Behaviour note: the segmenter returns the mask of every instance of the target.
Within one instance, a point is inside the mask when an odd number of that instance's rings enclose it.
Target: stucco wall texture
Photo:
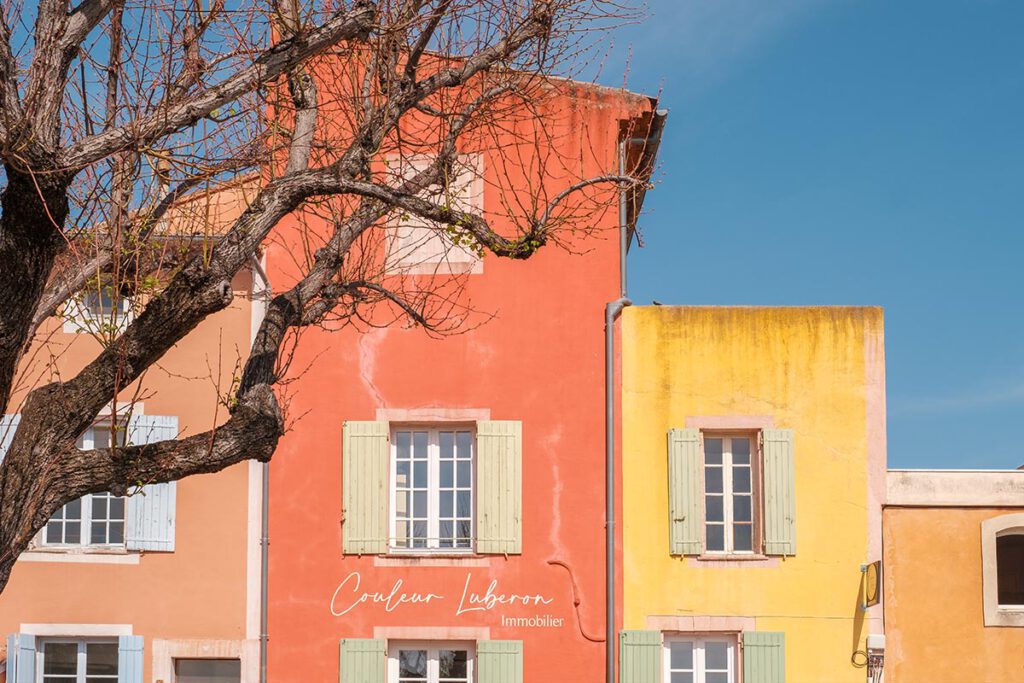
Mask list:
[[[1024,629],[1016,627],[985,626],[983,616],[981,523],[987,519],[1020,512],[1021,508],[889,507],[884,510],[885,616],[887,639],[887,683],[1005,683],[1024,681]]]
[[[623,315],[623,408],[624,628],[648,629],[668,617],[744,617],[760,631],[784,631],[788,683],[861,682],[866,672],[850,662],[854,652],[863,649],[866,634],[882,632],[881,607],[860,611],[861,564],[880,559],[880,517],[885,475],[883,319],[880,308],[838,308],[630,307]],[[704,562],[669,555],[666,433],[670,428],[686,426],[689,417],[744,418],[760,416],[779,428],[794,429],[797,555],[750,562]]]

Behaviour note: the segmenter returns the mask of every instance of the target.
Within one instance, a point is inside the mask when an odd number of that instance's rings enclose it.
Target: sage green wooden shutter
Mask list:
[[[785,634],[780,632],[761,632],[753,631],[743,633],[743,655],[744,683],[785,683]]]
[[[669,524],[670,536],[670,554],[678,555],[701,554],[701,542],[702,520],[701,509],[702,492],[700,430],[695,428],[670,429],[668,433]]]
[[[520,554],[522,550],[521,512],[522,508],[522,424],[518,421],[478,421],[477,426],[477,552],[484,554]]]
[[[341,639],[340,646],[339,683],[385,683],[386,647],[386,641],[382,639]]]
[[[477,641],[476,649],[477,683],[523,683],[523,642],[518,639],[508,641]]]
[[[388,542],[388,488],[389,454],[388,448],[389,424],[383,421],[345,421],[343,428],[343,551],[347,554],[378,554],[387,552]]]
[[[789,429],[765,429],[762,433],[763,457],[765,553],[769,555],[795,555],[796,548],[793,432]]]
[[[619,683],[657,683],[661,678],[662,634],[658,631],[627,631],[620,632],[619,639]]]

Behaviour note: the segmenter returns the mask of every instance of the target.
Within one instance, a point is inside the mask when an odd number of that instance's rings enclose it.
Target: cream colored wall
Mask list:
[[[884,361],[882,311],[875,308],[632,307],[623,312],[623,402],[624,628],[650,629],[659,616],[735,616],[751,618],[757,630],[785,631],[788,683],[864,681],[865,671],[850,664],[854,651],[863,649],[866,634],[882,632],[880,606],[865,614],[859,610],[862,563],[880,559],[880,506],[884,493]],[[797,556],[752,562],[713,563],[669,556],[666,432],[701,416],[763,417],[778,427],[794,429]]]
[[[246,639],[246,592],[248,464],[243,462],[220,473],[187,478],[177,485],[176,550],[172,553],[131,554],[114,558],[122,563],[39,561],[48,558],[65,560],[66,556],[38,553],[20,559],[0,600],[0,635],[19,631],[22,624],[129,624],[134,634],[146,636],[146,674],[149,681],[153,638],[236,640]],[[229,308],[206,320],[120,397],[122,401],[138,395],[146,414],[178,416],[182,435],[200,433],[227,419],[226,409],[218,403],[218,392],[225,395],[250,346],[250,276],[246,273],[234,278],[235,300]],[[23,376],[36,383],[71,376],[95,355],[99,345],[86,335],[65,334],[56,320],[47,329],[46,342],[31,352]],[[29,384],[27,380],[12,403],[15,410]]]

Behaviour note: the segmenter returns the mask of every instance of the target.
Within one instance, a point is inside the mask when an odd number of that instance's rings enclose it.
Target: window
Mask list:
[[[735,639],[721,637],[666,636],[664,647],[664,682],[669,683],[735,683]]]
[[[44,528],[42,538],[42,545],[51,547],[72,546],[106,548],[123,547],[125,540],[125,518],[126,498],[108,493],[89,494],[65,505],[52,516]],[[111,424],[107,422],[94,425],[79,438],[78,445],[81,449],[108,448],[114,443]],[[116,430],[116,441],[119,446],[125,443],[123,426]]]
[[[454,429],[398,428],[392,434],[391,482],[392,491],[390,547],[394,549],[471,551],[473,542],[474,468],[474,434],[469,429]]]
[[[241,661],[237,659],[174,659],[175,683],[239,683],[241,679]]]
[[[116,682],[118,678],[118,642],[54,639],[42,642],[42,683],[80,683],[108,681]]]
[[[756,501],[755,490],[756,475],[752,445],[755,441],[749,436],[704,436],[704,499],[705,521],[705,550],[709,553],[754,553],[755,546],[760,551],[755,520]]]
[[[388,663],[388,683],[470,683],[474,680],[473,667],[473,650],[469,644],[423,642],[419,643],[399,643],[390,645]]]
[[[408,274],[427,274],[437,272],[479,272],[480,260],[470,245],[474,243],[449,228],[409,214],[401,214],[392,219],[393,234],[389,246],[388,269]],[[440,205],[449,205],[458,210],[480,214],[483,206],[483,187],[480,155],[460,155],[450,183],[444,188],[430,188],[421,194],[431,202]],[[427,168],[434,160],[425,156],[389,159],[389,164],[399,178],[406,179]]]
[[[99,287],[93,287],[81,293],[79,297],[73,299],[66,304],[64,312],[64,331],[74,333],[100,333],[106,331],[121,332],[132,319],[132,297],[123,295],[107,284]]]
[[[1024,533],[1016,532],[996,536],[996,550],[998,602],[999,607],[1024,608]]]

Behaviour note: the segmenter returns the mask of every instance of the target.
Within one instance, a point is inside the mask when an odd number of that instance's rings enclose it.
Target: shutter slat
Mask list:
[[[119,636],[118,641],[118,683],[142,683],[143,679],[144,659],[144,637],[137,635]]]
[[[386,649],[386,642],[381,639],[341,639],[340,644],[339,683],[382,683],[385,679]]]
[[[478,641],[476,653],[477,677],[477,683],[523,683],[523,640],[509,640],[507,641]]]
[[[662,634],[658,631],[627,631],[620,632],[619,641],[619,683],[655,683],[661,679],[661,668]]]
[[[347,554],[377,554],[386,553],[388,548],[388,494],[389,456],[388,449],[389,423],[382,421],[345,421],[343,428],[343,552]]]
[[[701,553],[702,509],[701,505],[702,493],[700,430],[695,428],[669,429],[668,437],[669,509],[670,555],[695,555]]]
[[[765,553],[769,555],[795,555],[796,544],[793,430],[788,429],[764,429],[763,434],[765,545]]]
[[[20,414],[5,414],[0,417],[0,461],[1,463],[13,439],[20,420]]]
[[[143,486],[142,490],[129,497],[126,512],[126,546],[128,550],[140,550],[162,552],[173,552],[175,548],[176,502],[176,481]],[[178,418],[174,416],[133,415],[128,426],[127,442],[132,445],[140,445],[175,439],[178,435]]]
[[[477,491],[475,496],[477,504],[477,532],[476,551],[482,554],[520,554],[522,550],[522,530],[521,526],[522,504],[522,423],[518,421],[478,421],[477,426]]]
[[[780,632],[764,632],[752,631],[743,633],[743,653],[744,683],[785,683],[785,634]]]

